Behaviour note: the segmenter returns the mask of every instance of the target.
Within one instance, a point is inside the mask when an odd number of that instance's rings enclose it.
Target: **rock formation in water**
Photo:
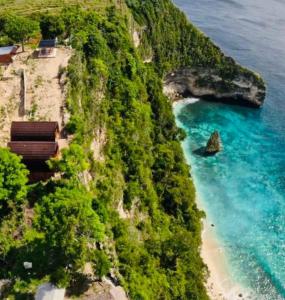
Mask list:
[[[211,136],[207,143],[207,145],[205,149],[205,153],[208,154],[216,154],[216,153],[221,151],[222,149],[222,145],[220,135],[218,131],[214,131]]]
[[[240,72],[226,76],[226,74],[221,74],[216,70],[209,68],[210,69],[202,68],[182,68],[166,76],[164,82],[164,93],[170,98],[174,100],[179,96],[194,96],[203,98],[207,100],[224,102],[232,104],[236,104],[255,107],[261,107],[264,101],[266,88],[264,82],[257,74],[249,72],[245,72],[243,68],[240,68]]]

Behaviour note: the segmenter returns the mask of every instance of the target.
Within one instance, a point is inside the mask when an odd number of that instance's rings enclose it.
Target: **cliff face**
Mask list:
[[[242,72],[238,73],[231,79],[223,78],[216,70],[207,68],[182,68],[167,75],[164,80],[164,93],[170,98],[174,100],[178,97],[192,95],[192,96],[204,98],[208,100],[214,100],[234,104],[256,107],[262,106],[265,98],[265,86],[263,82],[256,74],[247,72],[245,73]]]
[[[182,12],[174,6],[170,0],[161,0],[153,1],[149,0],[141,1],[126,0],[128,5],[132,11],[136,22],[143,28],[141,36],[141,43],[138,49],[143,57],[148,57],[150,52],[157,72],[160,76],[165,76],[165,93],[172,98],[176,98],[177,94],[182,95],[193,95],[199,97],[203,97],[209,100],[216,100],[236,104],[260,107],[263,103],[265,96],[265,85],[261,77],[257,74],[239,65],[231,58],[226,56],[221,49],[191,23]]]

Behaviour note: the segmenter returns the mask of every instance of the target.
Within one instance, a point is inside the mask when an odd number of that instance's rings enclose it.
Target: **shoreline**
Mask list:
[[[236,282],[232,277],[230,272],[230,268],[225,249],[219,240],[216,233],[216,227],[213,223],[214,220],[209,219],[206,205],[198,194],[197,185],[194,178],[194,185],[196,189],[196,203],[199,209],[206,212],[206,217],[203,221],[203,229],[201,235],[202,242],[200,254],[209,271],[209,276],[205,284],[208,295],[211,300],[244,300],[253,299],[251,293],[247,289]],[[172,105],[175,116],[186,105],[191,105],[201,100],[199,98],[191,97],[186,98],[181,98],[173,102]],[[188,158],[182,145],[186,161],[190,165],[192,164],[191,160]],[[176,118],[176,125],[183,128],[179,123]]]
[[[233,279],[230,272],[230,268],[225,248],[219,240],[216,234],[216,228],[214,224],[207,218],[207,214],[205,205],[201,201],[198,196],[196,201],[198,208],[206,212],[206,217],[203,221],[203,229],[201,235],[202,242],[200,254],[204,262],[207,266],[209,271],[209,276],[205,284],[208,295],[211,300],[251,300],[255,299],[251,291],[244,287]]]
[[[201,256],[204,262],[207,266],[210,274],[208,279],[206,283],[206,288],[209,296],[211,300],[243,300],[248,299],[248,295],[241,286],[232,279],[230,273],[226,256],[225,250],[218,240],[214,232],[215,228],[206,220],[203,222],[202,241]]]

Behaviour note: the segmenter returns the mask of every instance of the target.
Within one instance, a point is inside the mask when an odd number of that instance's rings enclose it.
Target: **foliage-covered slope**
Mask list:
[[[51,280],[59,285],[70,287],[72,291],[84,277],[82,272],[86,262],[91,262],[94,272],[99,278],[107,274],[111,266],[118,280],[126,289],[132,299],[207,299],[203,283],[206,269],[199,254],[202,213],[197,210],[195,202],[195,191],[179,144],[183,134],[175,125],[171,105],[162,93],[162,83],[152,64],[145,65],[133,45],[129,28],[129,19],[120,16],[114,7],[107,10],[105,16],[77,8],[65,8],[57,19],[46,14],[33,19],[39,22],[44,37],[51,37],[56,33],[60,38],[71,36],[75,51],[67,71],[69,90],[67,102],[71,117],[67,129],[75,136],[69,149],[64,151],[61,161],[50,162],[63,174],[61,179],[29,187],[29,192],[13,210],[1,210],[0,243],[0,277],[11,280],[10,295],[28,297],[40,281]],[[91,145],[98,132],[105,132],[107,142],[104,149],[104,159],[100,161],[95,160],[91,150]],[[119,216],[117,209],[121,201],[130,217],[124,219]],[[34,264],[31,272],[23,268],[23,261],[30,261]],[[3,202],[15,200],[3,198]],[[15,231],[19,233],[15,239]]]
[[[70,37],[74,52],[67,71],[60,70],[59,77],[66,71],[68,88],[67,106],[71,117],[66,129],[74,136],[70,148],[63,151],[61,160],[49,162],[62,174],[61,179],[27,186],[27,172],[17,159],[5,150],[0,151],[1,168],[0,173],[0,278],[12,280],[7,294],[28,299],[40,282],[49,280],[66,287],[77,296],[85,278],[82,270],[88,261],[98,279],[111,273],[126,290],[132,299],[208,299],[204,285],[207,270],[200,256],[202,212],[197,209],[195,202],[195,190],[179,143],[185,134],[176,127],[171,105],[162,92],[162,77],[170,70],[183,66],[211,66],[224,76],[232,76],[238,72],[243,72],[258,82],[259,77],[242,68],[223,55],[219,49],[186,20],[185,16],[168,1],[146,1],[127,0],[130,11],[124,10],[123,14],[115,7],[109,7],[103,14],[68,4],[57,16],[57,9],[51,13],[33,14],[26,20],[6,14],[0,18],[0,41],[25,42],[30,36],[42,34],[46,38],[58,36],[60,40]],[[132,14],[143,32],[141,48],[135,50],[131,35]],[[15,35],[10,32],[18,22],[30,29]],[[103,150],[100,160],[94,153],[94,139]],[[23,261],[33,262],[33,269],[29,271],[23,268]],[[143,64],[144,56],[153,54],[153,63]],[[19,171],[9,178],[9,173],[17,167]],[[33,27],[27,23],[32,20]]]
[[[102,10],[106,8],[106,6],[113,4],[115,5],[118,2],[115,0],[102,1],[98,0],[0,0],[0,4],[1,8],[0,14],[5,13],[12,12],[18,15],[25,15],[38,14],[44,12],[48,12],[52,14],[58,14],[63,7],[70,6],[68,7],[75,6],[81,6],[85,8],[91,9]]]
[[[193,184],[189,177],[189,170],[185,163],[179,141],[181,133],[176,127],[170,104],[162,92],[161,80],[156,74],[152,65],[144,65],[133,47],[126,23],[111,9],[106,20],[95,22],[88,30],[85,26],[84,33],[87,37],[83,44],[81,27],[76,25],[75,39],[78,43],[77,48],[83,50],[78,52],[71,65],[69,71],[71,82],[70,108],[73,113],[73,120],[77,139],[82,143],[82,137],[86,137],[95,122],[106,122],[108,141],[106,147],[106,162],[95,167],[97,196],[96,205],[104,214],[112,233],[118,258],[118,268],[125,286],[133,299],[207,299],[203,285],[205,268],[199,256],[200,234],[200,220],[201,214],[196,208]],[[125,208],[135,211],[130,219],[123,220],[114,213],[110,213],[122,198]],[[94,96],[99,90],[104,91],[104,98],[94,102]],[[83,105],[80,110],[78,98]]]
[[[135,18],[136,22],[142,26],[142,30],[143,42],[140,50],[143,55],[148,55],[152,52],[153,58],[156,65],[156,69],[162,74],[180,67],[203,68],[212,69],[228,83],[237,75],[241,75],[251,79],[257,86],[264,87],[264,82],[260,76],[245,68],[239,65],[231,58],[224,55],[220,48],[215,45],[212,41],[187,20],[185,14],[175,7],[170,0],[160,0],[156,1],[148,0],[143,1],[135,0],[126,0],[127,5],[132,11]]]

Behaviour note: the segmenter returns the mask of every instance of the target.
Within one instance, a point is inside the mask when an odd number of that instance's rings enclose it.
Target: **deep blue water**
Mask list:
[[[178,124],[186,130],[188,137],[183,145],[188,160],[191,164],[195,183],[209,222],[214,223],[220,241],[225,248],[230,263],[232,276],[241,283],[254,291],[254,299],[267,300],[285,299],[285,0],[175,0],[176,4],[185,11],[193,23],[197,25],[221,47],[225,53],[233,57],[240,63],[261,73],[267,83],[267,97],[263,109],[253,109],[203,101],[188,105],[177,105],[175,111]],[[224,149],[218,156],[203,158],[194,151],[205,145],[211,133],[216,129],[220,131]]]

